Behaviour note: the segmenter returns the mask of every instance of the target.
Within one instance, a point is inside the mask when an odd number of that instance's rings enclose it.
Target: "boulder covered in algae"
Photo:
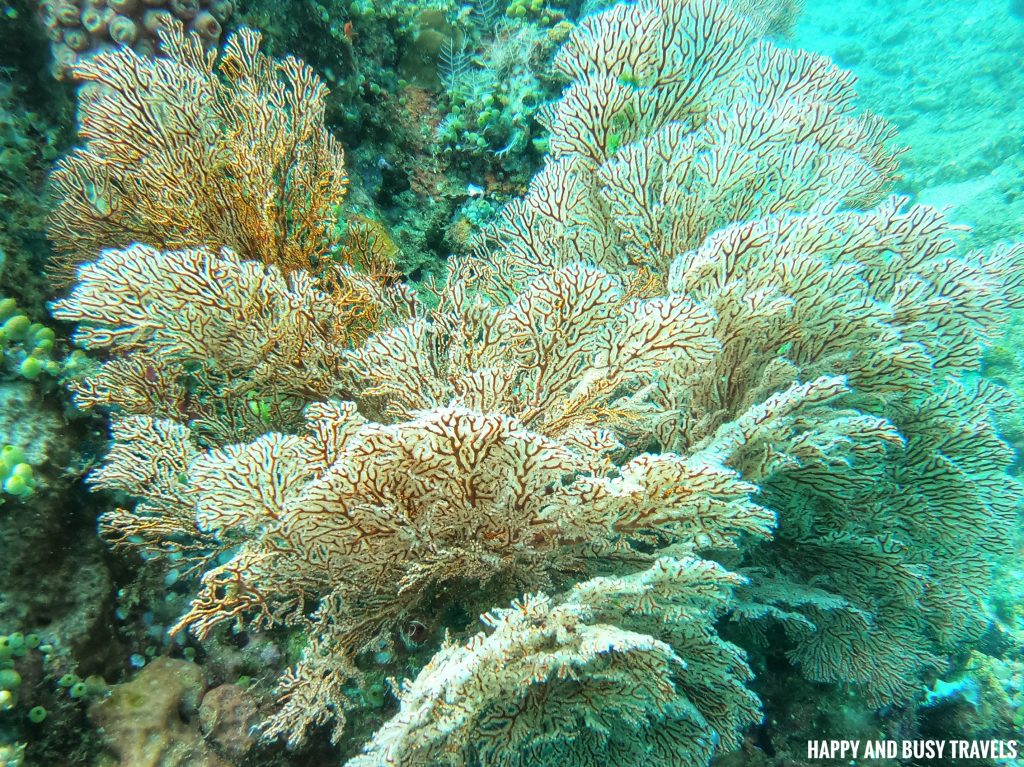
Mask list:
[[[243,686],[233,684],[223,684],[210,690],[204,695],[199,711],[199,723],[202,733],[217,751],[237,761],[246,755],[255,743],[256,737],[253,729],[258,719],[257,707],[252,697]]]
[[[89,712],[90,719],[99,730],[107,752],[97,764],[107,767],[230,767],[231,763],[220,756],[207,744],[200,731],[198,710],[205,690],[205,682],[201,669],[190,662],[159,657],[148,665],[132,680],[114,687],[109,697],[93,705]]]

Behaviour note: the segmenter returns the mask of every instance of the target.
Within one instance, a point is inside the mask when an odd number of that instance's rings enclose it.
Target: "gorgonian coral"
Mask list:
[[[347,181],[340,144],[323,128],[325,86],[306,64],[290,58],[277,62],[259,52],[260,35],[244,29],[233,36],[220,56],[205,50],[200,40],[173,23],[160,32],[166,57],[155,59],[126,48],[101,54],[76,67],[76,75],[88,83],[80,101],[82,146],[60,162],[51,177],[58,200],[49,234],[68,265],[80,264],[73,293],[54,307],[55,316],[79,323],[78,343],[105,356],[99,366],[70,384],[80,407],[107,407],[121,414],[152,415],[190,424],[200,444],[217,444],[278,428],[298,428],[307,402],[342,393],[341,355],[351,344],[408,313],[411,297],[394,279],[388,259],[369,235],[341,250],[334,247],[336,208],[344,199]]]
[[[347,767],[374,767],[394,764],[508,767],[556,763],[565,765],[640,764],[662,765],[707,763],[719,744],[729,749],[739,746],[738,730],[760,718],[758,699],[742,685],[749,673],[741,650],[721,640],[710,627],[739,579],[712,562],[690,558],[663,558],[647,570],[626,577],[596,578],[578,584],[558,601],[539,594],[482,616],[487,629],[461,645],[447,643],[400,693],[400,712],[379,730],[363,755],[349,761]]]
[[[653,435],[663,450],[702,451],[749,414],[820,376],[844,376],[842,395],[791,414],[789,436],[775,429],[732,445],[720,458],[762,487],[762,497],[781,517],[776,541],[750,554],[756,599],[758,573],[766,573],[765,606],[746,605],[743,616],[781,616],[799,637],[790,654],[813,678],[859,683],[879,701],[903,697],[915,687],[918,671],[959,640],[976,635],[985,615],[980,601],[992,553],[1005,550],[1020,491],[1004,472],[1011,456],[995,434],[990,413],[1006,401],[993,387],[963,387],[943,380],[977,367],[982,346],[1021,303],[1022,246],[985,254],[957,254],[953,227],[934,209],[882,198],[897,167],[891,128],[876,118],[853,115],[853,79],[822,58],[754,41],[750,26],[717,2],[651,2],[619,6],[583,22],[558,57],[558,67],[575,80],[548,112],[553,155],[524,198],[510,205],[491,232],[490,293],[515,292],[540,270],[584,258],[634,282],[692,300],[709,311],[720,351],[694,375],[665,374],[650,397],[662,419]],[[783,580],[792,588],[792,610],[786,613]]]
[[[199,596],[181,623],[203,636],[221,620],[258,627],[308,622],[313,643],[285,686],[287,707],[271,724],[271,732],[289,732],[297,740],[309,723],[322,721],[352,706],[342,691],[362,650],[394,641],[398,628],[412,621],[433,626],[442,594],[471,614],[487,609],[494,594],[513,595],[536,589],[564,588],[578,577],[634,568],[653,559],[652,547],[690,552],[709,547],[732,547],[741,534],[767,535],[774,517],[747,500],[753,488],[703,456],[640,455],[616,467],[611,454],[620,446],[612,433],[577,422],[546,424],[528,400],[518,405],[524,421],[479,398],[494,391],[492,375],[465,379],[485,383],[477,392],[462,386],[461,395],[389,425],[367,422],[351,404],[311,404],[304,435],[268,434],[253,442],[194,455],[177,476],[186,483],[195,520],[161,506],[168,494],[161,483],[152,483],[153,496],[136,485],[129,461],[151,465],[164,454],[189,455],[191,438],[172,424],[127,420],[133,447],[115,448],[96,481],[144,498],[138,509],[104,517],[104,527],[122,542],[133,527],[148,547],[156,543],[146,531],[170,521],[195,548],[239,548],[228,562],[206,571]],[[609,356],[633,375],[654,376],[656,362],[686,361],[690,346],[701,349],[700,325],[671,334],[631,332],[629,345],[613,343],[609,330],[621,319],[608,312],[580,311],[583,301],[566,304],[550,326],[517,318],[518,335],[506,332],[505,341],[533,350],[572,339],[587,339],[574,353],[527,359],[517,367],[535,384],[531,392],[550,394],[552,402],[571,403],[572,383],[614,373]],[[415,364],[430,368],[430,357],[396,343],[392,350],[395,375],[403,374],[410,391],[415,383],[440,391],[443,379],[414,380]],[[642,321],[665,302],[639,301],[624,318]],[[595,270],[562,270],[583,285],[602,284]],[[147,428],[157,435],[175,434],[179,448],[146,441]],[[311,595],[320,595],[319,609],[309,617],[303,611]],[[367,345],[384,355],[389,348],[377,339]],[[591,342],[600,335],[618,355]],[[619,298],[611,291],[602,299],[617,307]],[[510,316],[517,317],[523,306],[513,304]],[[544,433],[530,429],[535,420]]]
[[[684,387],[666,387],[665,404],[691,414],[694,401],[715,418],[676,417],[661,426],[663,444],[676,450],[703,443],[709,431],[778,386],[824,374],[844,373],[852,391],[834,403],[858,419],[874,419],[887,449],[829,427],[815,437],[814,421],[840,414],[804,414],[804,443],[824,440],[826,460],[815,469],[764,459],[776,450],[771,440],[758,440],[725,461],[762,488],[762,498],[779,513],[780,527],[770,551],[751,552],[750,566],[766,576],[765,599],[776,607],[786,604],[784,582],[793,586],[792,614],[783,617],[799,637],[789,654],[815,679],[856,682],[877,700],[899,699],[917,688],[917,669],[940,662],[935,654],[979,633],[986,623],[983,603],[992,556],[1006,550],[1017,511],[1018,487],[1005,472],[1013,453],[996,435],[992,414],[1009,406],[1008,397],[993,386],[942,380],[977,366],[982,344],[1022,300],[1017,289],[1024,248],[957,257],[941,215],[925,207],[906,210],[895,200],[869,212],[776,216],[723,229],[675,262],[669,286],[714,307],[720,323],[714,334],[724,342],[721,363]],[[761,294],[772,312],[752,311],[736,296]],[[752,594],[760,590],[760,576],[753,576]],[[815,600],[803,586],[814,584]]]
[[[75,339],[82,347],[109,355],[97,367],[69,384],[80,407],[107,407],[119,413],[158,416],[189,424],[206,444],[216,444],[274,428],[298,427],[306,403],[342,393],[342,355],[354,339],[366,334],[384,318],[405,318],[413,299],[398,286],[384,287],[379,281],[342,265],[326,264],[317,279],[302,269],[285,276],[277,266],[244,260],[226,247],[217,252],[203,248],[164,252],[139,244],[122,250],[106,250],[99,259],[78,269],[78,282],[68,297],[53,304],[53,316],[78,323]]]
[[[906,698],[927,666],[979,632],[991,557],[1004,549],[1019,495],[990,414],[1007,403],[999,388],[963,379],[1009,310],[1022,307],[1024,247],[961,255],[941,213],[885,196],[898,166],[889,125],[854,112],[852,79],[825,59],[756,41],[755,27],[715,0],[646,0],[585,19],[569,38],[557,64],[574,81],[547,111],[552,155],[524,198],[509,205],[473,256],[453,262],[429,309],[393,285],[374,299],[386,321],[351,347],[320,341],[328,320],[303,299],[304,272],[286,278],[229,254],[191,251],[199,262],[229,266],[254,280],[236,312],[217,309],[224,288],[185,280],[143,273],[124,306],[96,296],[103,258],[61,309],[100,344],[183,353],[234,350],[212,402],[233,396],[232,379],[256,390],[280,366],[288,403],[307,405],[305,426],[284,418],[264,435],[201,441],[165,408],[121,422],[117,443],[94,481],[140,498],[137,508],[104,516],[103,527],[119,543],[160,550],[163,531],[204,570],[199,595],[179,624],[205,636],[215,625],[303,627],[308,640],[302,657],[282,682],[282,706],[264,731],[300,742],[311,726],[334,721],[336,739],[358,700],[370,651],[390,670],[408,672],[413,646],[468,627],[473,616],[528,593],[534,595],[485,616],[490,630],[468,642],[448,641],[401,694],[399,711],[354,763],[511,765],[543,757],[584,764],[615,763],[640,753],[666,764],[703,760],[758,716],[743,655],[716,634],[715,621],[728,612],[735,638],[751,647],[776,620],[790,636],[789,657],[813,679],[858,685],[875,703]],[[284,357],[252,355],[260,337],[277,333]],[[191,306],[212,325],[174,322]],[[148,257],[155,265],[193,257],[166,252]],[[169,295],[152,298],[149,280],[171,286]],[[403,631],[408,624],[427,627],[413,643]],[[131,471],[133,461],[147,467],[145,484]],[[293,358],[311,354],[308,371]]]
[[[755,38],[754,28],[716,0],[681,2],[623,4],[581,22],[558,55],[554,66],[573,81],[560,98],[543,115],[550,130],[550,156],[525,197],[510,204],[489,234],[500,246],[506,280],[525,276],[517,272],[582,259],[616,270],[646,268],[663,277],[676,255],[696,247],[719,227],[769,214],[879,201],[897,168],[897,154],[887,143],[896,132],[878,117],[854,115],[853,77],[823,57],[801,51],[783,50]]]
[[[472,260],[453,263],[432,311],[421,311],[407,323],[380,332],[346,355],[365,404],[375,404],[392,417],[406,417],[425,408],[453,404],[508,413],[545,434],[560,435],[578,426],[587,427],[643,417],[644,403],[628,396],[643,385],[651,383],[665,366],[671,366],[682,375],[711,362],[719,346],[709,333],[713,320],[710,313],[683,296],[640,300],[629,283],[600,269],[577,263],[540,275],[510,300],[479,291],[480,274],[489,268]]]
[[[80,136],[86,144],[59,162],[51,180],[58,200],[49,231],[58,253],[71,265],[93,259],[103,248],[123,248],[137,242],[163,249],[199,246],[228,247],[244,258],[275,265],[284,271],[309,268],[328,252],[336,207],[344,198],[347,181],[341,146],[323,127],[326,86],[307,65],[291,57],[276,61],[259,52],[260,34],[244,28],[230,37],[221,55],[205,49],[199,37],[185,33],[180,24],[170,24],[160,31],[162,58],[148,57],[126,47],[98,54],[74,67],[74,76],[88,84],[79,105]]]

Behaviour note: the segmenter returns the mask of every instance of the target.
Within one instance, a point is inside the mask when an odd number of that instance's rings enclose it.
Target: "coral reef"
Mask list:
[[[540,104],[557,96],[561,80],[550,71],[550,59],[570,25],[563,17],[573,4],[546,3],[543,13],[508,18],[497,1],[461,4],[428,0],[414,2],[329,0],[285,5],[267,0],[249,0],[235,16],[244,23],[268,31],[269,43],[279,51],[299,55],[321,73],[333,90],[327,102],[327,122],[344,137],[352,184],[345,213],[379,219],[397,245],[400,270],[413,282],[444,272],[443,261],[451,252],[462,252],[459,239],[448,234],[453,212],[467,202],[479,203],[485,221],[510,194],[519,193],[543,156],[542,130],[534,117]],[[463,225],[478,226],[475,214],[460,216]]]
[[[742,618],[779,617],[800,637],[790,657],[817,679],[861,684],[877,700],[900,699],[916,689],[916,671],[938,662],[932,651],[978,633],[984,624],[983,594],[993,552],[1007,552],[1019,491],[1004,471],[1012,456],[996,435],[991,413],[1010,407],[1008,398],[990,386],[936,388],[942,377],[978,367],[981,349],[1020,305],[1021,245],[987,254],[956,254],[952,228],[937,211],[892,199],[862,213],[839,208],[878,204],[897,168],[891,128],[875,117],[852,117],[853,82],[825,59],[752,41],[753,29],[715,3],[643,3],[616,8],[582,22],[555,62],[577,79],[548,113],[553,156],[523,199],[510,204],[491,232],[492,292],[519,290],[544,265],[590,259],[610,268],[659,280],[713,312],[720,352],[698,377],[666,375],[655,401],[667,417],[653,435],[664,450],[717,450],[724,462],[761,487],[762,501],[778,512],[780,528],[772,544],[748,555],[755,591],[766,604],[742,606]],[[811,407],[790,423],[791,437],[758,424],[779,406],[779,392],[796,392],[819,375],[843,375],[848,392],[823,409]],[[621,27],[634,30],[628,39],[612,34]]]
[[[53,76],[59,79],[77,79],[76,65],[101,52],[127,47],[143,55],[155,55],[159,46],[159,31],[169,23],[175,21],[183,24],[209,47],[219,43],[222,27],[233,11],[233,0],[114,0],[40,0],[38,14],[51,42]]]
[[[1024,244],[966,253],[942,212],[890,194],[900,168],[895,129],[879,117],[857,113],[852,77],[821,56],[780,48],[763,38],[788,28],[796,3],[647,0],[612,7],[558,32],[554,70],[570,84],[536,114],[547,130],[545,167],[445,271],[415,292],[399,281],[400,247],[375,216],[338,214],[346,186],[341,151],[324,128],[326,91],[307,65],[257,53],[258,35],[238,32],[219,61],[177,25],[163,32],[167,59],[147,59],[129,49],[101,53],[74,71],[113,88],[82,91],[84,146],[55,171],[54,240],[78,267],[76,285],[52,309],[101,360],[68,382],[79,405],[111,412],[113,445],[89,482],[117,499],[98,524],[107,541],[169,568],[165,581],[191,601],[163,641],[176,646],[271,637],[265,680],[287,665],[261,735],[304,749],[326,728],[347,759],[368,738],[350,764],[524,765],[542,762],[701,764],[738,747],[763,710],[753,684],[775,695],[784,679],[831,701],[848,689],[871,710],[944,696],[961,660],[989,628],[989,586],[999,558],[1009,553],[1022,491],[1006,470],[1014,458],[994,422],[1016,406],[1004,388],[976,376],[984,351],[1024,305]],[[206,681],[168,690],[143,729],[166,730],[145,754],[117,706],[95,703],[92,714],[125,764],[244,758],[256,704],[228,679],[194,720],[165,722],[172,705],[194,710]],[[460,50],[456,24],[441,10],[413,9],[421,57],[404,60],[406,75],[457,83],[454,58],[438,74],[435,55]],[[553,24],[549,6],[515,1],[505,16]],[[170,667],[158,660],[107,701],[127,700],[131,684],[150,685]],[[507,104],[472,101],[485,135]],[[242,163],[240,137],[259,148]]]
[[[760,718],[758,701],[742,684],[749,674],[741,650],[721,641],[708,627],[737,579],[712,563],[698,560],[662,559],[649,570],[623,578],[600,578],[577,584],[565,598],[554,603],[546,596],[529,597],[482,617],[489,630],[474,637],[464,646],[447,643],[413,681],[403,685],[400,712],[379,731],[363,755],[348,761],[349,767],[436,765],[640,764],[707,763],[719,744],[728,751],[739,745],[738,730]]]
[[[895,131],[879,118],[853,115],[853,80],[826,59],[808,53],[783,50],[755,39],[754,29],[722,5],[692,3],[676,5],[671,13],[661,13],[656,5],[618,6],[603,14],[585,19],[560,51],[554,65],[574,80],[561,98],[545,111],[551,156],[526,196],[508,206],[489,234],[509,256],[510,265],[556,264],[583,258],[613,269],[646,267],[663,276],[675,255],[696,247],[716,230],[728,224],[768,215],[879,201],[897,168],[897,153],[887,145]],[[611,35],[610,29],[626,27],[634,31],[629,41]]]
[[[764,535],[773,517],[743,501],[749,487],[712,465],[673,456],[639,456],[610,478],[594,474],[607,464],[604,454],[616,446],[608,434],[576,430],[558,442],[527,430],[512,418],[455,408],[431,410],[415,420],[388,427],[367,423],[349,406],[311,406],[308,437],[266,436],[255,442],[197,456],[188,467],[189,486],[177,491],[187,499],[178,530],[163,528],[159,537],[145,536],[154,550],[190,533],[190,523],[225,547],[245,542],[232,559],[204,574],[203,589],[182,622],[203,636],[224,619],[255,627],[303,622],[304,593],[325,594],[309,628],[311,644],[293,675],[285,682],[286,704],[269,729],[300,739],[307,724],[339,715],[346,702],[342,689],[358,652],[413,622],[431,623],[432,599],[451,584],[499,581],[505,594],[560,582],[566,573],[600,571],[617,562],[636,563],[650,559],[640,542],[651,536],[692,548],[694,540],[726,547],[741,532]],[[187,435],[159,424],[136,423],[95,479],[99,484],[151,497],[130,516],[125,512],[109,515],[106,524],[129,528],[122,538],[139,542],[139,529],[170,495],[149,471],[139,473],[140,460],[151,466],[188,451]],[[183,462],[162,470],[177,477]],[[193,506],[197,511],[194,524],[186,516]],[[470,590],[466,602],[479,613]]]
[[[330,262],[323,267],[324,282],[299,269],[287,277],[275,266],[244,260],[226,248],[216,252],[203,248],[162,252],[139,244],[122,251],[108,249],[98,261],[80,267],[78,284],[68,298],[55,303],[52,310],[56,318],[80,323],[74,339],[89,350],[106,350],[110,357],[69,384],[81,407],[117,407],[121,413],[159,416],[193,424],[207,442],[220,443],[243,435],[301,423],[301,410],[309,400],[331,396],[341,388],[340,355],[353,338],[362,337],[385,316],[405,317],[402,290],[386,290],[376,279]]]
[[[259,52],[260,34],[244,29],[230,37],[220,58],[204,49],[199,39],[174,24],[159,32],[165,58],[154,59],[124,48],[100,54],[75,67],[76,78],[99,87],[85,92],[80,101],[80,135],[86,144],[59,162],[51,178],[57,200],[49,232],[58,252],[71,265],[94,259],[102,249],[140,243],[161,248],[200,246],[229,247],[245,258],[273,264],[285,271],[314,267],[327,252],[337,204],[343,200],[347,181],[341,147],[323,127],[325,88],[313,71],[292,57],[277,62]]]
[[[540,106],[556,92],[545,73],[549,71],[545,64],[550,61],[559,41],[550,26],[562,19],[562,14],[547,13],[538,24],[500,24],[491,26],[471,15],[465,31],[448,35],[439,55],[440,75],[447,104],[446,114],[436,127],[438,139],[445,145],[445,154],[455,165],[462,164],[477,171],[501,172],[508,156],[527,154],[540,127],[535,118]],[[473,48],[475,38],[479,39],[479,54]]]

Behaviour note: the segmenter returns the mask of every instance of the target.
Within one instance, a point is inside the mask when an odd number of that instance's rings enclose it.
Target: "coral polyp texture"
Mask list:
[[[289,632],[301,650],[280,681],[278,706],[260,730],[297,748],[323,725],[337,742],[379,720],[382,676],[401,677],[397,707],[350,765],[706,764],[717,751],[735,749],[762,711],[747,683],[767,663],[766,636],[792,663],[787,673],[852,689],[873,706],[905,702],[984,631],[993,564],[1008,551],[1021,493],[992,419],[1013,404],[1006,391],[973,375],[983,349],[1024,303],[1024,245],[963,254],[943,213],[888,194],[899,168],[894,128],[855,109],[853,80],[826,59],[758,39],[791,4],[646,0],[587,17],[570,34],[555,63],[571,84],[544,112],[552,152],[524,196],[510,203],[467,255],[450,258],[445,279],[414,292],[369,270],[322,260],[323,210],[343,191],[339,152],[323,133],[321,92],[304,65],[261,58],[253,34],[232,39],[215,80],[212,56],[178,30],[166,33],[170,58],[146,62],[130,51],[99,55],[81,71],[124,88],[83,104],[88,145],[59,168],[55,239],[87,262],[55,315],[79,323],[78,342],[111,356],[72,387],[80,403],[112,410],[114,446],[90,482],[135,501],[100,518],[101,532],[117,546],[188,565],[200,587],[175,629],[211,642],[221,630]],[[180,131],[135,133],[139,114],[161,126],[173,96],[210,167],[168,177]],[[261,126],[281,126],[295,152],[285,174],[236,165],[239,135],[277,158]],[[118,101],[142,83],[164,83],[146,99]],[[363,247],[378,261],[387,243]]]
[[[39,16],[51,45],[53,75],[59,79],[78,79],[74,67],[93,55],[125,46],[145,56],[155,56],[159,47],[159,31],[177,21],[203,41],[207,47],[215,47],[219,42],[223,26],[234,10],[234,0],[40,0],[38,10]]]
[[[76,66],[75,77],[95,87],[83,91],[79,105],[80,135],[85,144],[58,163],[51,180],[58,203],[51,217],[50,236],[58,253],[69,266],[94,259],[103,248],[123,248],[137,242],[162,249],[201,246],[230,247],[243,258],[275,265],[285,271],[310,268],[329,252],[337,205],[344,199],[347,182],[342,148],[323,126],[326,88],[311,68],[294,58],[276,61],[259,52],[261,35],[246,28],[231,36],[220,55],[206,49],[197,35],[185,32],[180,24],[171,24],[159,32],[163,57],[151,58],[126,47],[102,53]]]

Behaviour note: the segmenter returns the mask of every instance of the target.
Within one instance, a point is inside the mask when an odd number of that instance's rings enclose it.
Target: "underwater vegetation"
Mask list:
[[[340,26],[328,2],[316,14],[339,46],[330,76],[293,56],[264,53],[259,31],[220,26],[257,11],[222,2],[110,3],[95,2],[96,30],[72,1],[40,4],[59,75],[78,87],[78,145],[52,166],[48,228],[63,294],[49,306],[55,330],[27,315],[13,298],[0,302],[5,375],[19,387],[65,387],[67,422],[109,425],[110,440],[94,463],[62,456],[65,480],[86,472],[100,537],[117,553],[119,590],[81,622],[121,621],[134,679],[110,686],[52,633],[0,636],[0,707],[33,728],[76,718],[80,752],[103,749],[98,765],[320,764],[485,767],[541,765],[708,765],[714,758],[763,762],[781,710],[796,720],[802,700],[842,702],[856,732],[914,731],[915,710],[969,708],[992,738],[1021,716],[1019,609],[992,595],[1012,571],[1022,494],[1003,427],[1018,411],[1010,373],[996,381],[996,346],[1024,303],[1024,242],[970,250],[946,212],[895,193],[904,152],[895,126],[858,108],[854,77],[825,56],[781,45],[802,8],[791,0],[640,0],[634,3],[476,2],[463,7],[355,2]],[[387,211],[417,193],[454,222],[462,248],[415,275]],[[11,443],[0,452],[4,508],[53,492],[53,458]],[[370,135],[394,122],[413,157],[428,156],[415,183],[385,200],[380,191],[400,169],[369,154]],[[393,74],[362,76],[355,52],[390,29]],[[489,178],[460,197],[445,196],[454,169]],[[21,764],[27,750],[3,728],[0,755]],[[806,714],[792,725],[802,738],[825,726]],[[66,327],[79,351],[70,353],[57,334]],[[337,81],[351,114],[321,79]]]

